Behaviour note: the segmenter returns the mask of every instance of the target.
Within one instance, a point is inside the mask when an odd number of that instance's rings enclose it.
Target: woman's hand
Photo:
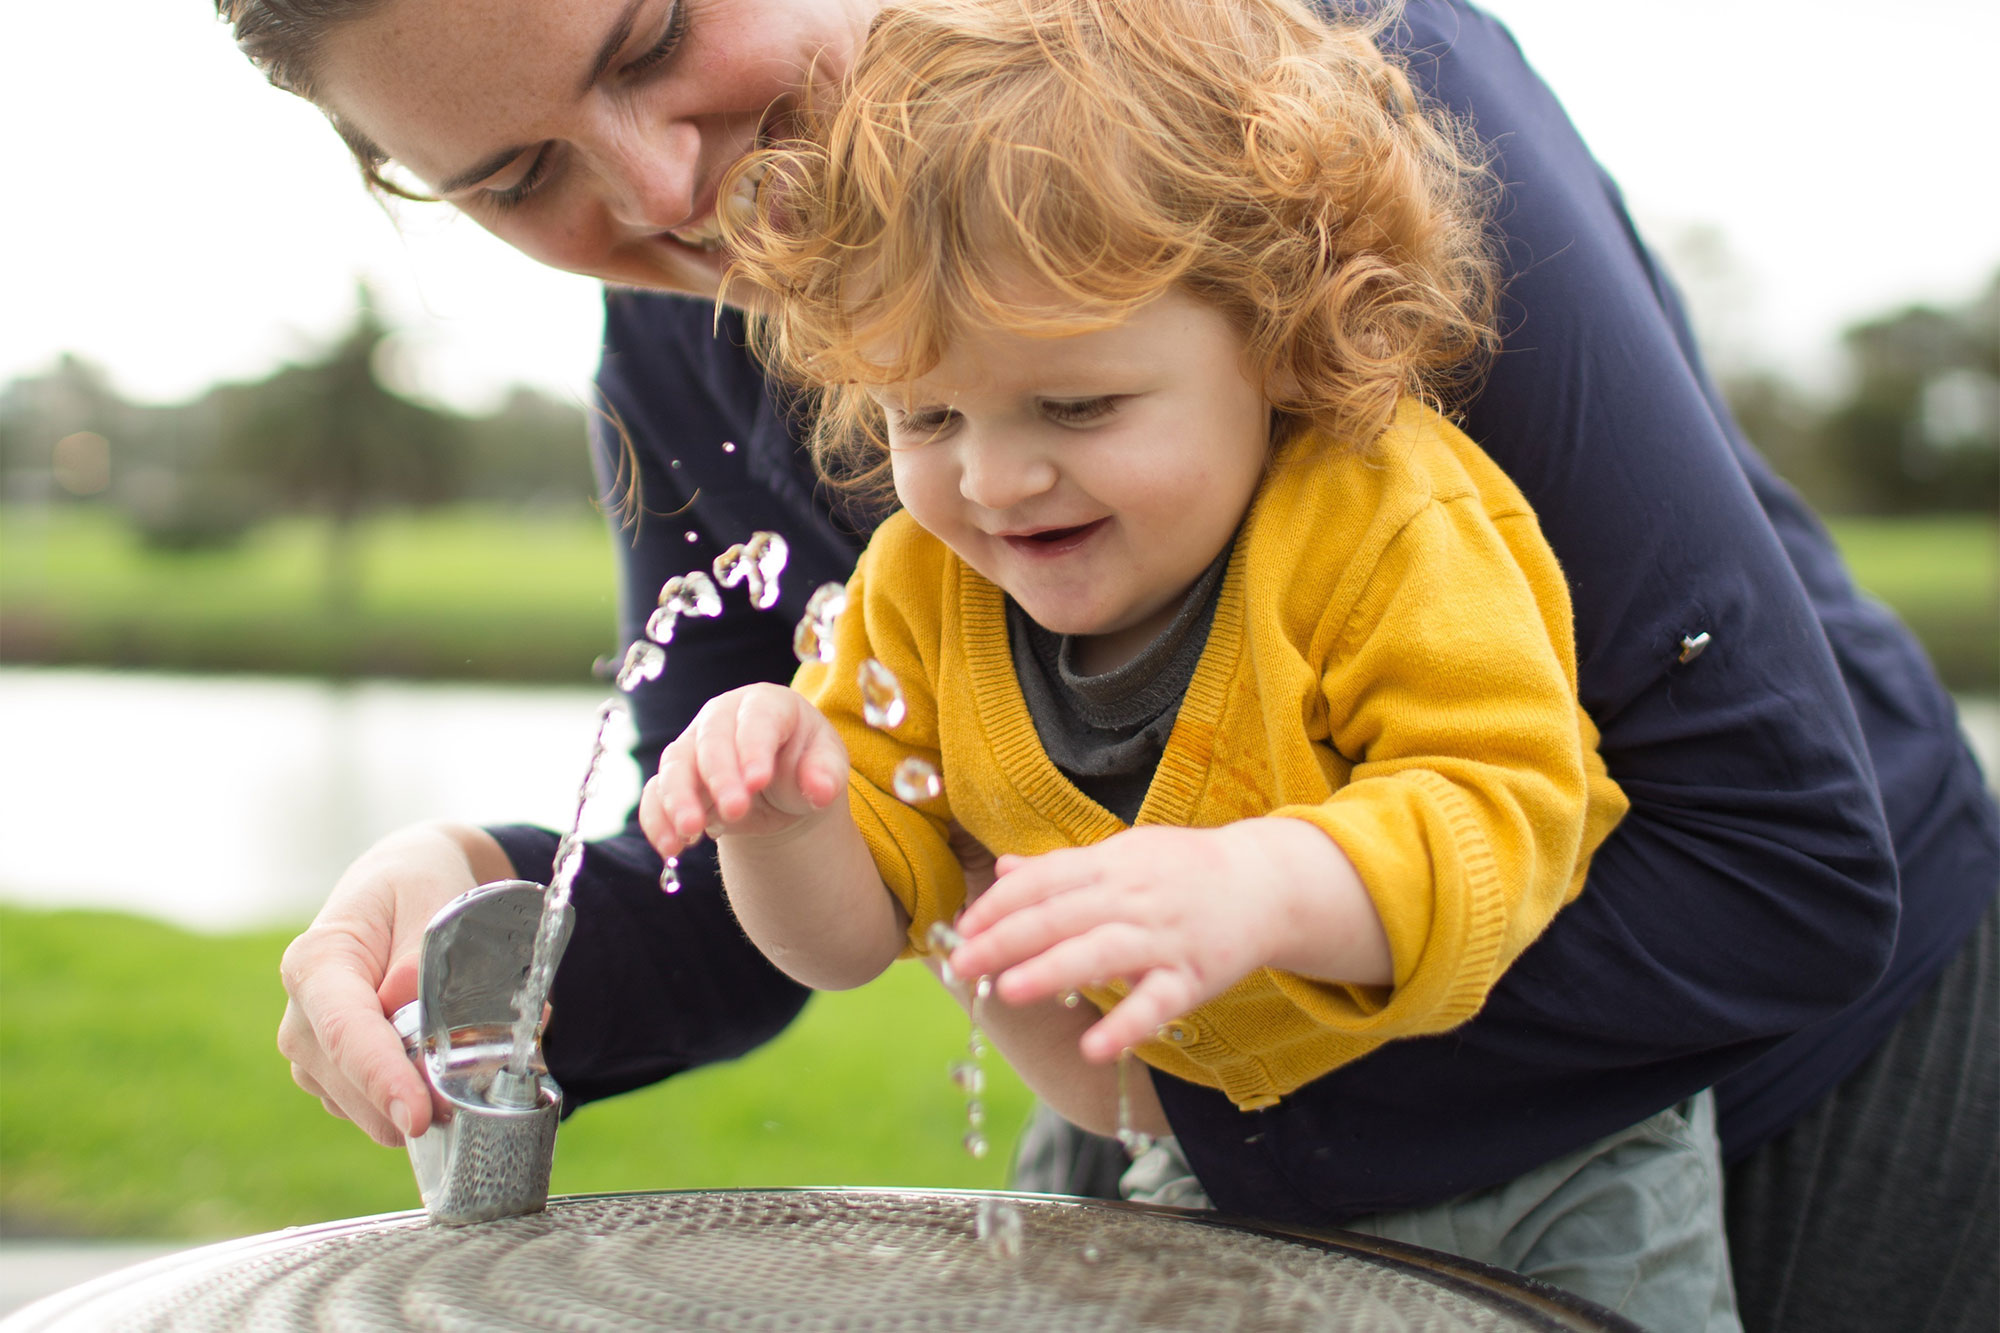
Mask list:
[[[1142,825],[1090,846],[1029,858],[1002,856],[994,885],[960,917],[958,928],[966,941],[949,959],[958,976],[993,975],[1002,1000],[1021,1005],[1118,977],[1132,982],[1130,994],[1081,1037],[1082,1053],[1101,1063],[1153,1036],[1161,1026],[1219,995],[1258,967],[1271,966],[1326,980],[1386,985],[1394,975],[1378,915],[1347,858],[1320,830],[1298,819],[1266,818],[1205,830]]]
[[[705,834],[759,837],[782,832],[844,797],[848,772],[848,753],[834,728],[809,701],[792,689],[774,684],[757,684],[734,689],[709,701],[684,732],[663,750],[658,773],[645,785],[639,808],[641,827],[663,857],[674,856]]]
[[[513,878],[515,871],[499,844],[480,829],[438,823],[406,829],[382,839],[345,871],[311,926],[287,947],[280,970],[289,999],[278,1033],[278,1051],[291,1061],[293,1080],[334,1115],[350,1119],[381,1144],[392,1147],[427,1130],[432,1115],[430,1094],[387,1016],[417,997],[417,956],[425,926],[446,902],[479,884]]]

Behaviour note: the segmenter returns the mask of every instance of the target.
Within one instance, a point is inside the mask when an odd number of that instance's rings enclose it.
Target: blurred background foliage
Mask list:
[[[126,401],[100,371],[75,357],[0,389],[0,662],[547,681],[582,680],[586,664],[613,650],[609,541],[593,508],[583,406],[522,388],[492,414],[471,417],[395,393],[397,340],[362,287],[350,329],[319,354],[251,383],[217,385],[189,403],[153,407]],[[1894,604],[1923,638],[1954,689],[2000,689],[1995,521],[2000,505],[2000,274],[1980,294],[1958,306],[1909,306],[1854,325],[1841,336],[1848,372],[1834,389],[1807,390],[1778,372],[1721,359],[1724,390],[1751,438],[1834,527],[1865,586]]]

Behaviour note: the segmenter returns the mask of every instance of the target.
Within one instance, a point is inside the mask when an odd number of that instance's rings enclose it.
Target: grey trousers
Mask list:
[[[1342,1223],[1345,1229],[1429,1248],[1520,1272],[1589,1299],[1659,1333],[1740,1333],[1722,1219],[1722,1170],[1711,1093],[1706,1093],[1497,1186],[1427,1207],[1378,1214]],[[1138,1157],[1122,1179],[1122,1194],[1136,1201],[1205,1208],[1209,1201],[1171,1138]]]
[[[1996,904],[1941,977],[1859,1069],[1785,1132],[1725,1172],[1724,1211],[1740,1318],[1747,1333],[1992,1333],[2000,1329],[2000,904]],[[1116,1144],[1075,1130],[1041,1110],[1022,1140],[1014,1178],[1018,1189],[1113,1198],[1126,1163]]]

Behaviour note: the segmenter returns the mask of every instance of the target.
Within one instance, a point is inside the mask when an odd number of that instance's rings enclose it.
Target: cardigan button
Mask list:
[[[1158,1033],[1159,1037],[1173,1044],[1185,1044],[1191,1040],[1194,1034],[1189,1026],[1180,1022],[1176,1022],[1163,1026]]]
[[[1682,664],[1690,663],[1704,652],[1712,640],[1709,632],[1703,631],[1689,636],[1684,636],[1680,642],[1678,660]]]

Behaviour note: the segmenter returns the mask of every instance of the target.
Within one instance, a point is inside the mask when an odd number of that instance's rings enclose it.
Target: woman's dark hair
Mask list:
[[[431,201],[429,197],[388,178],[384,173],[389,157],[376,145],[320,102],[316,81],[321,46],[327,33],[337,26],[366,16],[381,0],[215,0],[219,18],[232,25],[237,46],[274,86],[318,104],[353,155],[368,187],[377,193],[419,201]]]

